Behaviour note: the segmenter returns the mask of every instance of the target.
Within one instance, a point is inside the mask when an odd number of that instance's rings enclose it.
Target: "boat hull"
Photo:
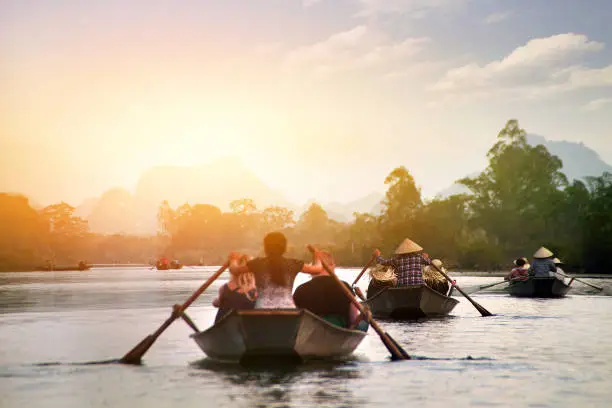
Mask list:
[[[361,331],[345,329],[332,324],[304,309],[255,309],[253,310],[233,310],[210,328],[191,336],[206,355],[215,360],[239,362],[248,360],[269,359],[289,359],[300,361],[311,359],[330,359],[346,357],[352,353],[367,334]]]
[[[508,290],[511,295],[517,297],[548,298],[555,298],[564,297],[570,289],[570,285],[568,285],[556,277],[533,278],[523,281],[515,281],[510,284]]]
[[[370,306],[373,315],[377,317],[397,319],[415,319],[427,317],[436,317],[448,315],[459,302],[455,299],[444,295],[432,289],[426,285],[417,285],[413,286],[386,289],[377,296],[380,289],[371,294],[369,289],[367,302]]]

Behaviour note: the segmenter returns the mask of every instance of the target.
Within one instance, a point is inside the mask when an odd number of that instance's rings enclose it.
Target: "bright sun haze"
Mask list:
[[[572,18],[572,4],[554,10],[533,3],[529,14],[496,1],[486,7],[475,1],[434,2],[416,7],[417,2],[245,1],[145,1],[119,2],[56,1],[40,3],[6,0],[0,6],[0,88],[0,146],[4,154],[0,170],[0,190],[23,192],[41,205],[64,200],[76,205],[113,187],[135,188],[141,175],[152,167],[165,165],[196,166],[228,158],[238,161],[288,200],[299,205],[309,200],[348,202],[384,190],[383,178],[399,164],[409,168],[426,196],[432,196],[459,178],[485,167],[487,149],[508,117],[518,117],[525,128],[551,140],[583,141],[610,162],[612,149],[608,133],[612,119],[609,87],[612,58],[609,45],[610,29],[595,23],[601,14],[597,6],[580,5],[585,24]],[[532,24],[543,13],[553,13],[555,23]]]

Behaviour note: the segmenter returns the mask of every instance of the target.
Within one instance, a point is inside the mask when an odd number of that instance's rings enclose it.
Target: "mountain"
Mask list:
[[[87,200],[75,210],[75,214],[84,217],[88,220],[92,232],[111,234],[120,233],[154,234],[157,229],[157,213],[160,203],[167,199],[173,208],[186,203],[205,203],[217,206],[223,210],[228,210],[230,201],[242,198],[252,198],[260,209],[273,205],[277,205],[291,208],[295,207],[280,194],[265,184],[239,161],[232,159],[223,159],[207,164],[195,166],[167,166],[153,167],[141,175],[133,193],[124,189],[116,188],[107,191],[101,197]]]
[[[377,214],[381,212],[382,208],[381,202],[384,198],[383,194],[377,192],[373,192],[361,198],[345,203],[334,202],[322,205],[324,209],[328,212],[329,217],[336,220],[345,222],[353,220],[353,213],[356,212]]]
[[[167,166],[153,167],[142,174],[133,192],[120,188],[110,189],[97,198],[88,199],[75,209],[75,215],[86,218],[92,232],[107,234],[125,233],[138,234],[154,234],[157,230],[157,212],[161,202],[167,200],[173,209],[185,203],[203,203],[215,205],[225,211],[229,210],[229,202],[242,198],[251,198],[260,210],[271,205],[286,207],[294,211],[297,219],[314,200],[300,207],[288,201],[278,192],[270,188],[239,161],[234,159],[224,159],[208,164],[193,166]],[[383,195],[379,193],[372,193],[362,198],[346,203],[320,203],[332,219],[345,222],[353,220],[353,212],[379,212]]]
[[[569,180],[583,179],[589,176],[600,176],[605,172],[612,172],[612,166],[603,161],[599,155],[593,150],[585,145],[581,142],[557,141],[548,140],[542,136],[529,134],[526,141],[532,146],[543,145],[548,149],[550,153],[557,156],[562,160],[563,164],[562,172],[567,176]],[[469,193],[468,189],[462,185],[455,183],[450,186],[440,191],[437,195],[443,197],[447,197],[454,194]],[[480,172],[474,172],[465,177],[476,177]]]

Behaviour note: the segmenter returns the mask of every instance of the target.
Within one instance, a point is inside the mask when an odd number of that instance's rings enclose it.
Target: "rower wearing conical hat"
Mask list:
[[[422,270],[423,266],[431,264],[429,258],[423,254],[423,248],[413,241],[407,238],[399,245],[395,252],[394,256],[388,259],[382,258],[378,249],[374,251],[377,263],[385,266],[389,266],[393,267],[397,278],[396,286],[400,287],[414,285],[424,285],[422,274]]]
[[[556,265],[553,260],[554,255],[552,251],[544,247],[540,247],[533,255],[533,260],[529,269],[529,274],[536,277],[547,277],[556,276],[555,272],[557,271]]]

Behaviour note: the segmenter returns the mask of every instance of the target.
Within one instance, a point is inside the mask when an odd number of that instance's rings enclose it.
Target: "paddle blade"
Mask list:
[[[395,347],[400,353],[400,355],[396,355],[396,352],[389,347],[388,347],[386,342],[384,343],[387,348],[391,354],[392,361],[393,360],[407,360],[411,359],[410,355],[386,332],[385,331],[385,336],[392,342]]]
[[[155,340],[155,336],[150,335],[146,337],[131,350],[122,357],[119,361],[119,363],[125,364],[140,365],[142,362],[142,358],[144,355],[153,344]]]

